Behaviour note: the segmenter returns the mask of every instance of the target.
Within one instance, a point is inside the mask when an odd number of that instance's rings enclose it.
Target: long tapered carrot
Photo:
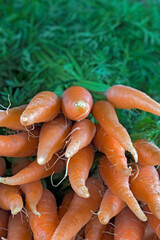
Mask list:
[[[90,195],[88,190],[86,186],[85,185],[86,180],[88,177],[90,168],[91,168],[93,162],[94,156],[94,151],[92,145],[90,145],[80,150],[70,159],[68,169],[69,180],[74,191],[81,197],[88,198]]]
[[[59,221],[58,217],[57,210],[56,200],[54,196],[49,190],[45,189],[44,188],[42,196],[37,206],[37,208],[38,212],[42,215],[40,217],[35,215],[29,210],[28,205],[26,208],[28,213],[29,221],[34,237],[34,240],[42,240],[40,239],[46,240],[50,240],[55,230],[58,225]]]
[[[4,158],[2,157],[0,157],[0,176],[3,176],[5,172],[6,168],[6,163]]]
[[[100,240],[114,240],[114,232],[113,225],[112,225],[109,223],[108,223],[105,229],[103,234],[102,235],[102,236]]]
[[[139,169],[134,172],[134,173],[130,178],[130,187],[134,195],[138,200],[148,204],[148,206],[152,213],[159,219],[160,219],[160,193],[159,176],[157,170],[152,166],[139,166]]]
[[[41,129],[39,140],[37,156],[37,162],[41,165],[45,164],[47,162],[51,159],[52,155],[61,149],[65,146],[66,139],[68,135],[71,130],[71,121],[66,119],[65,118],[61,113],[57,118],[47,123],[44,123]]]
[[[146,223],[140,221],[127,206],[126,208],[124,208],[120,214],[115,217],[114,239],[117,240],[123,239],[125,240],[129,239],[136,240],[142,240],[144,235]]]
[[[32,156],[36,155],[37,151],[38,144],[39,128],[34,129],[36,130],[30,131],[30,133],[26,132],[21,132],[17,134],[4,136],[2,135],[0,135],[0,154],[1,156],[12,157],[23,157]]]
[[[12,215],[15,215],[22,210],[23,205],[23,201],[20,193],[17,187],[13,186],[3,185],[5,184],[0,184],[0,208],[1,208],[5,210],[11,210]]]
[[[84,119],[88,116],[91,111],[93,103],[93,100],[91,95],[85,88],[78,86],[73,86],[64,91],[61,100],[61,107],[64,114],[70,119],[74,121],[78,121]]]
[[[97,209],[101,201],[103,188],[98,179],[92,177],[88,179],[86,184],[88,188],[90,193],[90,197],[88,198],[83,198],[79,197],[75,192],[72,202],[71,202],[68,210],[63,217],[60,222],[51,239],[52,240],[68,240],[75,236],[84,225],[89,221],[92,216],[93,212],[95,212]]]
[[[92,121],[88,119],[85,119],[75,123],[71,131],[71,140],[69,144],[66,149],[65,154],[66,157],[69,158],[70,158],[81,149],[85,147],[90,144],[96,132],[96,128]]]
[[[133,156],[136,163],[138,160],[137,152],[136,152],[135,148],[134,148],[129,135],[126,129],[120,124],[116,113],[114,108],[112,104],[106,101],[99,101],[94,104],[93,109],[92,111],[93,115],[99,123],[108,134],[113,137],[121,144],[124,149],[130,151]]]
[[[17,158],[12,161],[11,171],[12,175],[15,175],[16,174],[21,170],[27,166],[31,163],[31,160],[28,158]]]
[[[34,96],[22,114],[20,118],[20,121],[22,125],[27,126],[36,123],[42,122],[46,122],[50,121],[55,118],[58,114],[60,110],[60,101],[57,95],[54,93],[50,91],[42,91],[44,92],[40,92]]]
[[[136,199],[130,189],[129,184],[129,177],[121,174],[117,171],[115,167],[111,164],[107,158],[108,157],[103,157],[103,158],[100,162],[99,170],[102,178],[107,185],[111,192],[117,196],[128,205],[128,206],[133,212],[140,220],[145,221],[147,220],[147,218],[141,209]]]
[[[7,227],[8,225],[8,221],[10,213],[11,212],[0,209],[0,240],[2,236],[3,237],[6,237],[7,233],[7,228],[9,227]]]
[[[145,139],[139,139],[141,140],[137,140],[134,144],[134,146],[138,154],[138,164],[144,166],[146,165],[151,166],[155,166],[160,164],[160,148],[157,147],[154,143],[150,142],[149,142]]]
[[[86,224],[85,229],[85,240],[100,240],[102,236],[104,229],[105,231],[106,226],[101,224],[99,221],[98,217],[93,216],[91,220]]]
[[[115,195],[108,189],[106,190],[101,203],[100,206],[98,214],[99,221],[103,224],[107,224],[111,218],[112,218],[121,212],[121,211],[126,205],[122,200]]]
[[[3,177],[5,178],[0,177],[0,182],[10,185],[20,185],[33,182],[49,176],[53,173],[57,173],[63,170],[65,166],[64,161],[60,159],[58,159],[58,157],[54,155],[50,161],[45,165],[40,165],[38,164],[36,159],[32,162],[25,168],[23,169],[15,175],[11,177]]]
[[[131,167],[128,167],[127,164],[127,159],[125,155],[125,150],[117,140],[111,136],[98,124],[97,123],[96,130],[96,134],[93,142],[97,149],[105,154],[109,160],[116,168],[122,174],[127,176],[131,174]]]
[[[74,195],[74,191],[71,189],[67,192],[68,193],[64,195],[63,199],[58,211],[58,214],[60,221],[61,219],[67,211],[72,200]]]
[[[154,100],[146,94],[141,91],[138,90],[128,86],[120,85],[115,85],[108,89],[108,90],[106,94],[106,97],[108,101],[112,103],[114,107],[122,109],[133,109],[135,108],[152,113],[156,115],[160,116],[160,104]]]

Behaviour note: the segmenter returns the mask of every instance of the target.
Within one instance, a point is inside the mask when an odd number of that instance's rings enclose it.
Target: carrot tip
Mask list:
[[[4,183],[5,185],[6,180],[4,179],[6,178],[0,177],[0,183]]]
[[[15,215],[21,211],[23,206],[18,206],[12,209],[11,210],[11,214],[14,215]]]
[[[89,191],[88,193],[88,188],[85,186],[81,186],[83,187],[79,187],[78,192],[77,194],[81,197],[85,198],[89,198],[90,196]]]
[[[85,102],[81,100],[80,100],[74,104],[76,105],[74,106],[82,108],[86,108],[86,104],[87,106],[86,102]]]
[[[21,118],[21,123],[24,124],[22,123],[27,123],[28,121],[28,117],[25,117]]]
[[[40,165],[44,165],[45,163],[45,158],[44,157],[41,157],[37,158],[37,163]]]
[[[37,217],[41,217],[41,215],[36,209],[32,209],[33,214],[39,216]]]

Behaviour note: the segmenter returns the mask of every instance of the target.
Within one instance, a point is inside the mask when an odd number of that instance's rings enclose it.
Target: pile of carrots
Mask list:
[[[140,139],[133,143],[126,129],[119,121],[115,109],[139,109],[160,116],[160,105],[143,92],[127,86],[117,85],[110,87],[105,94],[106,100],[98,101],[94,103],[91,94],[81,86],[73,86],[65,90],[60,100],[55,93],[48,91],[43,91],[34,96],[29,104],[0,111],[0,126],[14,131],[13,135],[0,135],[0,239],[5,240],[78,240],[82,239],[89,240],[152,240],[160,239],[160,192],[159,171],[157,167],[160,163],[160,150],[155,144],[144,139]],[[56,199],[51,191],[43,187],[41,180],[54,174],[59,173],[64,170],[64,176],[58,184],[51,183],[56,187],[68,176],[72,188],[64,195],[61,205],[57,207]],[[93,176],[89,175],[91,167],[94,163],[96,150],[100,153],[98,173]],[[12,176],[5,177],[6,157],[13,158],[11,170]],[[132,160],[128,161],[125,152],[130,152]],[[95,118],[96,125],[90,120],[90,116]],[[27,157],[35,157],[33,162]]]

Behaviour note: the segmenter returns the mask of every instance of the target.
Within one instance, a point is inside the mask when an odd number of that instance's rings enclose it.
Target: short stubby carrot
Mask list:
[[[58,214],[60,221],[61,219],[67,211],[72,200],[74,195],[74,192],[71,188],[64,196],[61,204],[58,211]]]
[[[91,111],[93,104],[93,99],[91,95],[85,88],[78,86],[73,86],[71,87],[70,87],[64,91],[61,100],[61,107],[64,114],[70,119],[74,121],[78,121],[84,119],[88,116]]]
[[[142,166],[155,166],[160,164],[160,148],[157,147],[153,142],[149,142],[145,139],[139,139],[141,140],[137,140],[134,144],[134,146],[138,154],[138,164]]]
[[[99,221],[98,217],[93,216],[91,220],[90,218],[90,220],[85,226],[85,240],[100,240],[102,236],[104,229],[105,231],[106,226],[101,224]]]
[[[38,144],[39,130],[41,129],[37,128],[35,130],[31,131],[29,132],[31,133],[25,132],[21,132],[13,135],[9,135],[3,136],[5,135],[0,135],[0,154],[1,156],[10,157],[25,157],[32,156],[36,155],[37,151]]]
[[[119,173],[116,169],[110,162],[107,158],[108,157],[103,157],[100,162],[99,168],[100,174],[105,183],[111,191],[114,194],[127,204],[128,206],[133,212],[140,220],[145,221],[147,220],[147,218],[140,207],[136,199],[130,189],[129,184],[129,177],[127,176],[125,176]]]
[[[113,106],[111,103],[101,100],[103,101],[99,101],[94,104],[92,113],[95,118],[99,123],[108,134],[113,137],[121,144],[123,148],[131,153],[134,158],[135,162],[139,161],[138,160],[137,152],[133,146],[132,142],[129,135],[127,131],[119,122],[117,115]]]
[[[76,235],[83,226],[91,219],[92,215],[97,209],[100,203],[103,193],[103,187],[99,180],[95,178],[91,177],[87,180],[86,186],[88,187],[90,193],[90,197],[88,198],[82,198],[80,197],[75,193],[68,210],[65,214],[61,220],[52,237],[51,240],[69,240]]]
[[[108,89],[108,90],[106,94],[106,97],[108,101],[112,103],[114,107],[122,109],[132,109],[136,108],[140,110],[146,111],[154,114],[160,116],[160,104],[154,100],[146,94],[141,91],[138,90],[128,86],[120,85],[115,85]]]
[[[70,158],[81,149],[85,147],[90,144],[96,132],[96,128],[94,124],[91,120],[87,119],[85,119],[75,123],[71,131],[71,140],[67,147],[65,152],[65,156],[68,158]]]
[[[114,240],[114,229],[112,224],[110,223],[108,223],[105,229],[103,234],[102,235],[101,239],[99,240]]]
[[[31,160],[28,158],[17,158],[12,161],[11,171],[12,175],[15,175],[16,174],[21,170],[31,163]]]
[[[111,219],[115,216],[119,214],[126,205],[122,200],[115,195],[108,189],[107,189],[102,199],[102,202],[101,202],[98,214],[99,222],[100,220],[101,224],[105,224],[104,225],[108,224],[109,220]]]
[[[44,188],[42,196],[37,206],[37,209],[40,214],[41,214],[40,217],[35,215],[29,210],[28,206],[26,206],[26,209],[28,214],[30,227],[31,227],[34,236],[34,240],[39,240],[41,239],[46,240],[50,240],[55,230],[58,225],[59,221],[58,217],[57,210],[56,200],[53,194],[49,190],[45,189]]]
[[[56,173],[60,172],[65,168],[65,164],[63,160],[58,158],[55,154],[50,161],[45,165],[39,165],[37,162],[37,158],[26,167],[20,171],[15,175],[10,177],[0,177],[0,182],[5,184],[12,185],[20,185],[33,182],[49,176],[54,173]]]
[[[125,240],[129,239],[136,240],[142,240],[145,232],[145,229],[146,223],[140,221],[128,207],[127,207],[123,209],[120,214],[115,217],[114,237],[114,240],[118,240],[122,239]]]
[[[101,124],[97,124],[96,129],[96,134],[94,138],[93,143],[99,151],[103,152],[107,157],[109,160],[116,168],[121,174],[128,176],[131,174],[131,167],[128,167],[127,164],[127,159],[125,155],[125,150],[117,140],[113,137],[108,134],[100,125]]]
[[[6,168],[6,163],[4,158],[2,157],[0,157],[0,176],[3,176],[5,172]]]
[[[130,186],[131,190],[136,198],[138,200],[148,204],[148,206],[152,213],[159,219],[160,219],[160,191],[159,176],[157,170],[152,166],[139,166],[139,167],[130,178]]]
[[[23,201],[20,193],[17,187],[15,186],[11,186],[5,185],[0,183],[0,208],[4,209],[5,210],[11,210],[12,215],[15,215],[22,210],[23,206]]]
[[[50,121],[56,117],[60,111],[60,101],[57,95],[54,93],[50,91],[42,91],[44,92],[40,92],[33,97],[22,114],[20,118],[20,121],[22,125],[26,126],[31,125],[35,123],[46,122]]]
[[[0,209],[0,240],[2,236],[3,237],[6,237],[7,235],[8,221],[10,213],[9,211],[4,210]]]
[[[41,129],[39,139],[38,149],[37,156],[37,160],[38,164],[42,165],[49,161],[54,153],[58,152],[61,149],[65,146],[66,139],[71,130],[72,124],[70,120],[65,119],[65,118],[61,113],[57,118],[47,123],[44,123]]]
[[[88,146],[80,150],[70,159],[68,169],[69,180],[72,187],[75,192],[81,197],[88,198],[90,195],[88,190],[86,186],[85,185],[86,180],[88,177],[90,168],[91,168],[93,162],[94,156],[94,150],[91,144]]]

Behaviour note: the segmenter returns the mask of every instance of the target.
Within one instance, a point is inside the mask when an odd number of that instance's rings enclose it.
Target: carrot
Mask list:
[[[68,135],[71,129],[71,121],[66,119],[65,118],[62,114],[55,119],[47,123],[44,123],[41,129],[39,140],[38,148],[37,159],[38,164],[42,165],[49,161],[54,153],[55,153],[61,149],[65,146],[65,142]]]
[[[109,223],[108,223],[103,234],[102,235],[101,240],[114,240],[113,226]]]
[[[108,189],[107,189],[103,197],[98,214],[99,222],[100,220],[101,224],[107,224],[111,218],[112,218],[121,212],[121,210],[125,207],[125,203],[119,198],[115,195]]]
[[[136,163],[138,161],[138,157],[135,148],[134,148],[129,135],[126,129],[120,124],[114,108],[111,103],[110,103],[106,101],[99,101],[95,103],[93,107],[93,115],[106,132],[111,136],[115,138],[122,146],[125,150],[130,151],[133,156]]]
[[[0,135],[0,154],[1,156],[10,157],[23,157],[32,156],[36,155],[38,143],[39,128],[34,129],[36,130],[30,131],[30,137],[28,133],[29,132],[21,132],[17,134],[4,136],[2,135]]]
[[[74,121],[78,121],[84,119],[88,116],[91,111],[93,103],[93,100],[91,95],[85,88],[78,86],[74,86],[70,87],[64,91],[61,100],[61,107],[63,112],[67,117],[68,118]]]
[[[7,229],[9,214],[10,214],[9,211],[7,211],[0,209],[0,240],[2,236],[3,237],[6,237],[7,233]]]
[[[0,157],[0,176],[3,176],[5,172],[6,168],[6,163],[4,158],[2,157]]]
[[[146,165],[151,166],[155,166],[160,164],[160,150],[154,143],[150,142],[149,142],[145,139],[140,139],[134,143],[134,146],[138,154],[138,164],[144,166]]]
[[[19,191],[18,191],[17,187],[13,186],[3,185],[5,184],[0,184],[0,208],[4,209],[5,210],[11,210],[12,215],[15,215],[22,210],[23,204],[22,198]]]
[[[124,208],[120,214],[115,217],[115,226],[114,231],[115,237],[114,235],[114,240],[119,240],[121,239],[126,240],[130,239],[135,240],[142,240],[144,235],[146,223],[140,221],[128,207]]]
[[[96,132],[96,128],[92,121],[88,119],[85,119],[75,123],[71,131],[71,140],[65,152],[65,156],[68,158],[70,158],[75,154],[81,149],[85,147],[90,144]]]
[[[86,184],[88,188],[90,193],[90,197],[88,198],[82,198],[80,197],[75,193],[72,201],[68,210],[63,217],[60,222],[51,239],[52,240],[68,240],[76,235],[81,228],[89,221],[92,216],[92,212],[96,211],[100,203],[102,196],[103,187],[102,186],[96,178],[92,177],[88,179]]]
[[[144,240],[158,240],[158,238],[156,234],[152,229],[148,222],[147,223],[145,230],[145,233],[143,239]]]
[[[116,168],[121,174],[128,176],[131,174],[131,167],[128,168],[127,163],[127,159],[125,155],[125,150],[116,139],[111,136],[98,124],[97,123],[96,130],[96,134],[93,141],[94,145],[98,148],[97,149],[105,154],[109,160]]]
[[[20,121],[22,125],[26,126],[34,124],[34,123],[45,122],[51,121],[53,119],[57,116],[60,110],[60,101],[58,97],[55,93],[48,91],[42,91],[44,92],[40,92],[34,96],[22,114],[20,118]]]
[[[68,169],[69,180],[73,189],[79,196],[84,198],[88,198],[90,195],[86,186],[85,185],[86,180],[88,177],[90,168],[91,168],[93,162],[94,156],[94,151],[92,145],[90,145],[80,150],[70,159]]]
[[[141,91],[138,90],[128,86],[120,85],[117,85],[110,87],[106,94],[106,97],[108,101],[112,103],[114,107],[122,109],[133,109],[135,108],[152,113],[156,115],[160,116],[160,104],[155,101],[146,94]]]
[[[11,171],[12,175],[15,175],[16,174],[21,170],[30,164],[32,162],[27,158],[17,158],[12,161]]]
[[[59,219],[61,219],[67,211],[72,200],[73,199],[74,191],[70,189],[67,193],[67,194],[64,195],[62,202],[59,208],[58,213]]]
[[[119,173],[116,169],[109,161],[106,157],[102,157],[104,158],[100,161],[100,165],[99,168],[100,174],[105,183],[111,191],[114,194],[127,204],[128,206],[139,219],[143,221],[146,221],[147,219],[145,215],[141,209],[137,201],[133,195],[129,187],[129,177],[127,176],[125,176]]]
[[[85,240],[100,240],[102,236],[104,229],[105,231],[106,226],[102,225],[99,221],[98,217],[93,216],[87,224],[86,223],[85,230]]]
[[[28,206],[26,206],[27,212],[28,212],[29,222],[31,228],[34,236],[34,240],[39,240],[41,239],[46,240],[50,240],[57,226],[59,221],[57,213],[57,208],[56,201],[54,196],[49,190],[45,189],[44,188],[42,196],[37,206],[37,208],[38,212],[42,215],[40,217],[35,215],[29,210]]]
[[[58,159],[58,157],[54,155],[50,161],[45,165],[40,165],[38,164],[36,159],[32,162],[25,168],[23,169],[15,175],[11,177],[8,177],[4,178],[0,177],[0,182],[10,185],[20,185],[33,182],[49,176],[53,173],[57,173],[63,170],[65,165],[63,160]],[[56,162],[57,160],[57,164]]]
[[[148,204],[148,206],[152,213],[159,219],[160,219],[160,194],[159,177],[158,173],[154,167],[152,166],[139,166],[139,170],[134,172],[130,179],[130,188],[134,195],[138,200]],[[138,172],[138,176],[137,174]]]

